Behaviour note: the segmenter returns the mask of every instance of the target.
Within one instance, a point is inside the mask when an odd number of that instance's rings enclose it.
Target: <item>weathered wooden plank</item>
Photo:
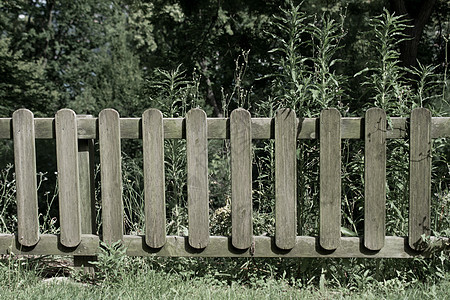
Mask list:
[[[276,112],[275,121],[275,243],[278,248],[286,250],[294,247],[296,242],[297,208],[297,164],[296,155],[297,133],[296,115],[294,111],[290,109],[281,109]]]
[[[41,139],[55,139],[55,119],[53,118],[36,118],[35,121],[35,126],[36,138]]]
[[[155,248],[159,248],[164,245],[166,237],[166,221],[165,198],[165,185],[164,162],[164,144],[163,117],[162,113],[156,109],[148,109],[143,113],[142,118],[143,148],[144,170],[145,208],[146,242],[149,247]]]
[[[92,234],[97,231],[96,224],[95,190],[94,173],[95,164],[94,159],[94,140],[90,139],[78,139],[79,182],[80,202],[81,230],[82,234]],[[94,274],[95,270],[94,265],[91,263],[96,260],[97,256],[78,256],[74,256],[74,267],[77,268],[85,274]],[[89,115],[77,115],[77,124],[82,120],[88,119],[92,119],[93,117]]]
[[[207,120],[208,134],[208,139],[229,139],[230,137],[230,127],[231,117],[230,119],[224,118],[208,118]]]
[[[385,224],[386,186],[386,115],[383,109],[377,108],[372,108],[366,111],[365,124],[365,195],[364,232],[364,246],[370,250],[379,250],[384,247],[385,235]]]
[[[420,251],[423,247],[421,235],[430,235],[430,216],[431,194],[431,115],[430,111],[424,108],[418,108],[413,110],[411,114],[410,135],[410,185],[409,230],[409,246]]]
[[[432,117],[431,122],[431,138],[450,138],[450,117]]]
[[[38,243],[31,247],[25,247],[19,243],[16,236],[12,234],[0,234],[0,255],[9,255],[12,253],[15,255],[83,255],[92,257],[94,255],[98,254],[99,248],[99,237],[95,235],[82,234],[80,243],[75,247],[64,247],[60,242],[60,236],[52,234],[41,234]]]
[[[307,257],[314,258],[312,257],[324,258],[328,257],[341,258],[354,258],[358,257],[363,258],[409,258],[419,256],[427,256],[427,253],[419,253],[410,249],[407,244],[407,238],[401,237],[386,237],[385,246],[379,251],[373,251],[369,250],[364,247],[363,237],[342,237],[341,242],[337,249],[333,251],[329,251],[322,249],[319,245],[319,238],[315,237],[297,236],[295,246],[290,250],[283,250],[276,247],[274,238],[266,236],[254,236],[254,244],[250,249],[240,250],[232,246],[232,238],[219,236],[211,236],[209,245],[204,250],[200,251],[189,246],[188,242],[186,237],[168,236],[165,246],[159,249],[146,248],[143,242],[143,236],[124,236],[124,243],[127,247],[127,254],[131,256],[155,256],[188,257],[278,257],[282,258]]]
[[[363,131],[364,123],[364,118],[347,118],[341,118],[341,139],[364,139]],[[273,124],[274,120],[270,118],[252,118],[252,139],[274,139]],[[208,139],[225,139],[229,138],[229,120],[224,118],[208,118]],[[180,139],[185,138],[185,119],[181,118],[164,118],[164,133],[166,139]],[[120,122],[121,124],[121,138],[128,139],[138,139],[142,138],[140,127],[141,118],[122,118]],[[318,135],[317,125],[318,119],[314,118],[304,118],[299,123],[297,135],[298,139],[316,139]],[[51,118],[35,118],[36,139],[50,139],[55,138],[53,124],[55,119]],[[78,139],[98,139],[97,126],[97,118],[91,119],[80,119],[78,123]],[[387,139],[407,138],[408,134],[406,127],[407,118],[391,117],[390,119],[392,127],[387,128]],[[441,138],[450,137],[450,118],[446,117],[434,117],[432,120],[432,138]],[[11,123],[11,118],[0,118],[0,139],[11,139],[12,137],[10,121]]]
[[[188,237],[168,236],[166,244],[161,248],[150,248],[144,243],[145,235],[124,235],[124,245],[127,249],[127,255],[134,256],[213,257],[303,257],[313,257],[324,258],[328,257],[343,258],[401,258],[428,257],[431,252],[417,252],[410,249],[408,245],[408,238],[388,236],[384,247],[379,251],[370,251],[363,246],[363,238],[353,237],[342,237],[340,247],[334,251],[326,251],[319,246],[319,238],[302,236],[297,236],[295,247],[289,251],[279,249],[275,245],[274,238],[266,236],[254,236],[254,245],[251,249],[241,250],[232,247],[231,237],[212,236],[208,247],[200,251],[189,246]],[[81,255],[86,256],[97,255],[99,250],[99,236],[83,234],[80,243],[77,247],[67,248],[58,243],[59,235],[43,234],[35,247],[25,247],[19,244],[15,235],[9,234],[0,234],[0,255],[8,255],[12,253],[16,255]],[[440,240],[431,236],[431,240],[435,245],[448,243],[448,238]]]
[[[231,113],[230,122],[231,169],[232,207],[231,217],[232,215],[232,243],[235,248],[240,249],[245,249],[250,247],[252,243],[253,230],[252,221],[252,169],[251,138],[251,115],[246,109],[236,109]]]
[[[341,214],[341,127],[341,116],[338,110],[332,108],[323,110],[320,116],[320,209],[320,244],[324,249],[331,250],[335,249],[339,246],[340,238]]]
[[[273,139],[274,137],[274,119],[272,118],[252,118],[252,139]]]
[[[186,138],[186,122],[184,118],[164,118],[163,122],[164,126],[164,137],[167,139],[179,139]]]
[[[95,220],[96,216],[95,199],[95,194],[94,169],[95,165],[94,158],[94,145],[93,140],[82,139],[78,141],[79,178],[81,224],[81,232],[84,234],[91,234],[96,232],[96,224]]]
[[[107,243],[113,243],[123,238],[123,212],[122,189],[121,153],[119,114],[114,109],[103,109],[99,115],[99,139],[100,153],[102,212],[102,227],[103,235],[102,240]]]
[[[120,135],[122,139],[137,139],[142,138],[141,125],[141,119],[139,118],[120,118]]]
[[[98,139],[98,118],[94,118],[93,116],[86,117],[86,115],[78,115],[77,117],[78,131],[78,138],[81,139]]]
[[[189,244],[193,247],[198,249],[207,247],[209,240],[209,210],[208,175],[208,152],[207,129],[206,113],[200,109],[191,109],[186,116],[186,144],[187,166],[187,186],[188,202]]]
[[[24,246],[34,246],[39,240],[38,204],[37,193],[36,166],[35,141],[34,117],[32,112],[26,109],[19,109],[14,112],[12,117],[14,146],[15,171],[16,185],[17,216],[19,243]]]
[[[80,202],[79,187],[78,155],[77,124],[75,113],[69,109],[60,109],[55,116],[56,146],[57,160],[58,180],[59,210],[61,237],[61,244],[67,247],[75,247],[81,242]]]

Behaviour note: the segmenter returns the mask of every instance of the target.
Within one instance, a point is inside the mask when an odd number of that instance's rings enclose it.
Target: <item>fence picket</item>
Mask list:
[[[67,247],[76,247],[81,241],[80,203],[79,188],[78,151],[77,126],[76,115],[71,109],[61,109],[56,113],[55,118],[56,148],[58,177],[60,226],[61,236],[60,235],[61,244]]]
[[[430,235],[430,216],[431,194],[431,115],[430,111],[424,108],[418,108],[413,110],[411,114],[410,135],[410,179],[409,236],[409,243],[410,247],[416,250],[422,250],[423,246],[421,235]]]
[[[96,224],[95,219],[96,217],[94,175],[95,170],[94,153],[94,141],[90,139],[80,139],[78,142],[79,179],[81,223],[81,232],[84,234],[93,234],[96,230]],[[79,115],[77,121],[81,118]],[[89,117],[82,117],[85,119]]]
[[[93,234],[97,231],[96,224],[95,188],[94,174],[95,170],[94,153],[94,141],[91,139],[78,139],[78,161],[79,183],[80,199],[81,233],[85,235],[88,234]],[[74,256],[74,267],[78,268],[86,274],[94,274],[95,269],[92,262],[96,260],[97,256]],[[94,118],[90,115],[77,115],[77,124],[79,127],[80,120],[91,120]]]
[[[322,111],[320,117],[320,203],[320,246],[327,250],[334,250],[339,246],[340,242],[341,210],[341,115],[337,109],[331,108]]]
[[[166,221],[165,198],[165,185],[164,162],[164,142],[163,115],[158,109],[148,109],[143,113],[142,118],[143,153],[144,165],[144,175],[145,205],[146,243],[149,247],[156,248],[163,247],[166,241]]]
[[[379,250],[384,246],[385,236],[385,214],[386,192],[386,116],[385,111],[379,108],[372,108],[366,111],[365,120],[365,202],[364,225],[364,246],[370,250]]]
[[[15,163],[16,185],[18,236],[19,243],[24,246],[34,246],[39,240],[38,204],[37,193],[36,166],[35,141],[35,137],[34,116],[32,112],[26,109],[19,109],[14,112],[12,116],[13,126],[14,152]]]
[[[297,209],[297,166],[296,153],[297,135],[296,116],[295,111],[288,109],[281,109],[276,112],[275,119],[275,243],[278,248],[287,250],[294,248],[296,241]]]
[[[102,219],[103,241],[107,243],[113,243],[123,239],[123,213],[122,190],[121,152],[119,114],[114,109],[103,109],[99,115],[99,137],[100,155],[101,177],[102,182],[101,186],[102,200]]]
[[[231,113],[230,122],[231,167],[232,209],[232,245],[238,249],[246,249],[250,247],[252,243],[253,232],[252,219],[252,169],[251,138],[251,115],[246,109],[236,109]]]
[[[189,243],[191,247],[199,249],[204,248],[209,244],[209,215],[208,170],[208,152],[207,129],[206,113],[200,109],[191,109],[186,116],[186,144],[187,166],[187,179],[189,238]]]

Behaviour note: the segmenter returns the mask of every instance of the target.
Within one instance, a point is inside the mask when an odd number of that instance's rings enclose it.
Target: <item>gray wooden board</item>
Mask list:
[[[38,242],[39,238],[38,206],[37,191],[36,165],[34,116],[32,112],[26,109],[18,109],[13,114],[13,130],[16,190],[17,212],[17,217],[19,241],[23,246],[33,246]]]
[[[296,240],[297,210],[297,162],[296,157],[297,131],[296,116],[294,111],[290,109],[281,109],[276,112],[275,121],[275,244],[281,249],[287,250],[293,248]]]
[[[430,111],[424,108],[418,108],[413,110],[411,114],[410,135],[410,182],[409,225],[409,245],[414,249],[420,250],[423,247],[421,235],[430,235],[430,216],[431,194],[431,115]]]
[[[372,108],[366,111],[365,126],[365,153],[364,157],[365,161],[365,194],[364,205],[365,209],[364,218],[364,246],[371,250],[379,250],[384,247],[385,231],[386,179],[386,115],[383,109],[377,108]]]
[[[165,199],[165,186],[164,163],[164,144],[163,117],[162,113],[156,109],[149,109],[144,112],[142,118],[143,150],[144,167],[145,211],[146,237],[146,241],[147,245],[154,248],[158,248],[164,246],[166,235],[166,222]]]
[[[340,136],[341,132],[341,116],[338,110],[334,109],[326,109],[321,112],[320,119],[320,188],[320,244],[324,249],[331,250],[335,249],[339,246],[340,238],[341,214],[341,140]]]
[[[252,220],[252,183],[251,124],[251,117],[249,112],[244,109],[236,109],[231,113],[230,122],[231,169],[232,211],[231,213],[232,223],[232,243],[235,248],[240,249],[245,249],[251,247],[253,233]]]
[[[94,144],[92,139],[79,139],[78,143],[79,178],[80,202],[81,230],[82,234],[91,234],[96,232],[96,216],[95,197],[94,174]],[[91,256],[74,256],[74,267],[84,274],[95,274],[95,267],[91,262],[95,261],[98,257],[90,255]],[[93,116],[84,116],[84,118],[88,118]]]
[[[431,120],[431,138],[450,138],[450,118],[448,117],[432,117]]]
[[[81,116],[83,117],[78,117],[77,121],[78,127],[78,135],[79,139],[98,139],[98,118]]]
[[[363,131],[364,123],[364,118],[351,118],[347,117],[342,119],[341,139],[364,139]],[[252,139],[274,139],[274,133],[272,129],[273,119],[269,118],[252,118]],[[229,120],[224,118],[208,118],[207,121],[209,130],[207,134],[209,139],[224,139],[229,138]],[[164,135],[166,139],[180,139],[185,138],[185,119],[181,118],[164,118]],[[121,118],[120,122],[121,126],[121,138],[126,139],[138,139],[143,137],[140,128],[141,118]],[[36,139],[51,139],[55,138],[54,129],[54,118],[35,118]],[[98,139],[97,117],[92,119],[81,119],[78,123],[78,138],[83,139]],[[450,137],[450,117],[433,117],[431,128],[432,138],[441,138]],[[317,118],[304,118],[299,123],[297,137],[299,139],[316,139],[318,135],[316,131]],[[386,139],[406,138],[408,136],[406,128],[407,118],[391,117],[392,128],[387,128]],[[0,118],[0,139],[12,139],[11,126],[11,118]]]
[[[16,236],[11,234],[0,234],[0,255],[9,255],[13,253],[15,255],[80,255],[87,256],[96,255],[99,251],[99,237],[96,235],[82,234],[80,243],[75,247],[64,247],[60,242],[60,235],[48,234],[41,234],[38,243],[31,247],[25,247],[19,243]]]
[[[363,246],[363,238],[353,237],[343,237],[339,247],[334,251],[326,251],[319,246],[319,238],[315,237],[297,236],[295,248],[288,250],[282,250],[275,246],[274,238],[266,236],[255,236],[253,249],[239,250],[232,246],[231,237],[211,236],[209,246],[203,250],[195,249],[189,246],[188,237],[174,236],[168,236],[166,244],[161,248],[151,248],[146,245],[144,235],[135,236],[125,235],[123,245],[127,247],[126,254],[130,256],[197,257],[317,257],[324,258],[328,257],[345,258],[401,258],[424,257],[430,256],[430,252],[417,252],[410,249],[407,237],[396,237],[390,236],[386,237],[385,246],[379,251],[370,251]],[[59,241],[59,235],[42,234],[38,243],[33,247],[25,247],[19,244],[15,235],[9,234],[0,234],[0,255],[9,255],[13,253],[17,255],[75,255],[90,256],[99,254],[99,236],[83,234],[80,243],[77,247],[66,248]],[[431,236],[431,242],[435,245],[443,247],[448,242],[448,238],[438,239]]]
[[[275,244],[275,238],[266,236],[254,236],[254,244],[250,249],[240,250],[233,248],[231,238],[219,236],[211,236],[209,246],[201,250],[190,248],[187,237],[168,236],[164,248],[156,249],[147,248],[143,240],[143,236],[124,236],[124,244],[127,248],[127,254],[131,256],[150,256],[154,255],[159,256],[182,257],[278,257],[282,258],[295,257],[317,257],[353,258],[357,257],[368,258],[380,258],[384,257],[403,258],[408,258],[421,255],[419,253],[411,250],[407,244],[407,238],[399,237],[386,237],[385,247],[379,251],[371,251],[365,248],[363,244],[363,238],[353,237],[342,237],[339,246],[333,251],[327,251],[320,247],[319,242],[319,238],[315,237],[297,236],[295,246],[290,250],[283,250],[278,248]]]
[[[103,109],[99,115],[99,137],[100,155],[102,206],[102,219],[103,241],[107,243],[113,243],[122,239],[123,235],[123,212],[122,189],[121,153],[119,114],[114,109]]]
[[[81,242],[80,202],[79,187],[78,155],[77,124],[75,112],[69,109],[61,109],[56,114],[55,119],[56,145],[58,180],[59,210],[61,237],[61,243],[67,247],[75,247]]]
[[[186,144],[187,166],[187,184],[188,206],[188,217],[189,243],[192,247],[200,249],[206,247],[209,242],[209,214],[208,169],[208,151],[207,130],[206,113],[200,109],[192,109],[187,113],[186,120]]]
[[[80,207],[81,223],[81,232],[84,234],[88,234],[95,233],[96,229],[95,219],[96,219],[95,195],[94,168],[94,145],[93,140],[88,140],[82,139],[78,141],[78,150],[79,172]]]

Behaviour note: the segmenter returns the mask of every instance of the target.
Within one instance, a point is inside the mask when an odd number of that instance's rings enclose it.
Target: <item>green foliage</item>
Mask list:
[[[286,9],[280,8],[283,14],[275,18],[275,26],[280,33],[279,34],[269,33],[274,40],[278,41],[280,46],[269,51],[279,54],[279,62],[275,61],[274,66],[283,71],[281,74],[273,74],[279,78],[275,83],[275,89],[280,89],[276,98],[274,98],[275,108],[280,107],[296,108],[303,109],[309,105],[305,105],[306,91],[308,84],[311,79],[306,69],[305,63],[306,59],[301,55],[300,50],[307,43],[301,38],[308,31],[304,23],[307,18],[305,14],[300,11],[300,6],[294,6],[293,3],[289,3],[290,7]]]
[[[12,173],[12,165],[8,164],[5,169],[1,170],[0,177],[0,208],[1,206],[0,215],[0,229],[2,233],[10,233],[14,232],[16,226],[15,225],[17,222],[16,212],[15,193],[15,180]]]
[[[343,101],[345,90],[343,86],[345,81],[345,77],[336,73],[333,69],[334,65],[342,60],[336,58],[337,51],[342,47],[340,44],[345,34],[343,26],[345,17],[341,15],[341,19],[337,22],[330,18],[330,16],[323,15],[319,21],[319,25],[312,23],[310,31],[311,31],[313,48],[313,56],[312,60],[314,64],[313,79],[311,85],[312,102],[308,104],[308,109],[311,109],[313,103],[318,103],[319,108],[324,108],[334,106],[341,108],[344,106]]]
[[[364,84],[369,85],[369,90],[374,101],[372,104],[385,110],[388,114],[401,111],[402,115],[406,113],[405,108],[408,107],[407,98],[408,91],[404,87],[403,81],[404,75],[404,71],[400,66],[398,45],[405,37],[402,32],[406,27],[406,20],[401,16],[395,16],[386,10],[384,14],[372,20],[371,25],[374,34],[373,47],[378,55],[370,61],[374,64],[374,68],[367,68],[356,74],[355,76],[368,71],[374,72],[366,80]]]
[[[10,234],[16,232],[17,226],[16,188],[15,173],[12,164],[8,164],[4,169],[0,170],[0,232]],[[54,234],[59,233],[59,226],[57,218],[54,215],[55,203],[54,203],[57,197],[57,187],[52,191],[43,191],[43,185],[48,179],[46,173],[40,172],[37,175],[38,191],[43,208],[39,210],[40,233],[50,233]]]
[[[126,248],[121,243],[120,241],[110,244],[101,242],[100,247],[100,251],[97,256],[97,260],[89,262],[94,265],[96,269],[95,275],[97,280],[103,281],[109,284],[120,284],[125,276],[129,268],[129,263],[130,258],[126,256]]]
[[[45,70],[42,61],[35,62],[24,59],[22,51],[14,52],[10,50],[11,39],[0,36],[0,79],[1,77],[0,86],[0,116],[5,117],[11,116],[14,110],[25,107],[32,110],[38,116],[45,115],[46,111],[54,111],[54,103],[59,95],[52,85],[45,80]]]
[[[157,108],[161,110],[165,117],[180,117],[185,115],[189,109],[197,107],[203,104],[202,100],[199,94],[199,75],[194,71],[191,79],[186,78],[186,71],[182,69],[182,65],[178,65],[175,69],[169,71],[157,68],[152,76],[148,81],[146,92],[149,97],[151,107]]]

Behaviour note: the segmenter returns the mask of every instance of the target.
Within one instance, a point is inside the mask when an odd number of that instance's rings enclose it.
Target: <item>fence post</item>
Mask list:
[[[79,177],[80,199],[81,229],[82,234],[95,234],[96,230],[96,220],[95,199],[94,166],[95,168],[94,159],[94,141],[91,139],[79,139],[78,142]],[[74,266],[80,269],[86,274],[94,274],[94,266],[88,262],[96,260],[96,256],[74,256]],[[93,115],[77,115],[78,119],[83,118],[93,118]]]

